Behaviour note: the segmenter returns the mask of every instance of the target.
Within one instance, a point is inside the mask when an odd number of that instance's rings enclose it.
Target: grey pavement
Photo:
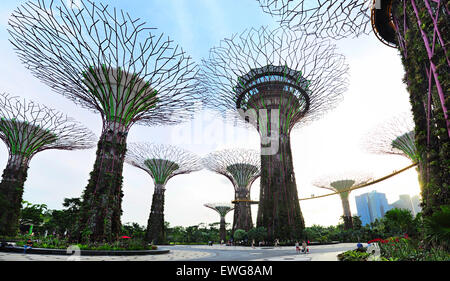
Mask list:
[[[169,254],[141,256],[69,256],[28,254],[6,253],[0,253],[0,261],[103,261],[337,261],[337,254],[349,250],[356,249],[356,243],[339,243],[341,244],[309,246],[310,253],[306,254],[297,254],[294,246],[274,247],[254,247],[233,246],[215,245],[211,246],[201,245],[193,245],[159,246],[158,249],[170,249]]]

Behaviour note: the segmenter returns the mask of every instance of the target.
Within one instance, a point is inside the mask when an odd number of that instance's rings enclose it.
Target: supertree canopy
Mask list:
[[[146,238],[149,242],[156,243],[160,243],[165,242],[164,217],[164,199],[165,187],[169,179],[177,175],[189,173],[200,170],[203,168],[200,158],[189,152],[177,147],[168,145],[147,143],[131,143],[126,154],[126,162],[147,172],[153,179],[155,188],[147,228]]]
[[[395,117],[388,121],[379,125],[376,129],[372,130],[367,136],[365,142],[366,149],[370,152],[380,154],[387,154],[400,155],[406,157],[414,163],[420,162],[420,155],[418,154],[415,142],[414,123],[411,114],[406,114],[406,113]]]
[[[33,74],[52,89],[84,107],[100,113],[103,123],[103,129],[98,145],[97,156],[89,182],[84,192],[78,228],[78,240],[89,241],[113,241],[118,238],[121,227],[122,177],[123,164],[126,151],[126,139],[131,126],[136,123],[147,125],[172,124],[187,120],[196,108],[196,101],[200,101],[194,78],[197,70],[191,59],[175,44],[154,28],[146,27],[145,22],[132,18],[129,14],[89,0],[71,1],[68,7],[65,0],[48,1],[44,0],[29,1],[15,10],[9,21],[11,40],[20,59]]]
[[[9,153],[9,158],[0,183],[0,235],[6,235],[13,236],[17,233],[23,192],[30,161],[34,155],[42,151],[50,149],[68,150],[87,149],[94,146],[94,136],[92,132],[77,122],[61,113],[42,105],[29,101],[25,101],[7,94],[0,94],[0,138],[7,146]]]
[[[218,213],[219,213],[220,217],[220,231],[219,229],[220,235],[220,240],[222,241],[226,241],[226,223],[225,218],[226,214],[233,210],[234,208],[233,204],[227,203],[208,203],[203,205],[206,207],[212,209]]]
[[[331,175],[317,180],[313,183],[316,187],[328,189],[333,191],[338,192],[341,198],[343,210],[344,228],[349,229],[353,228],[353,224],[351,211],[348,197],[351,191],[351,188],[362,184],[368,183],[371,179],[371,177],[363,174],[349,173],[339,175]]]
[[[299,30],[320,37],[330,37],[336,39],[344,38],[350,36],[357,36],[361,34],[368,34],[371,32],[370,17],[370,10],[373,0],[333,0],[329,1],[317,0],[258,0],[263,11],[277,17],[278,21],[283,25],[287,25],[290,29]]]
[[[450,166],[448,162],[450,155],[450,121],[449,114],[450,100],[446,94],[449,88],[450,61],[447,50],[450,11],[448,1],[444,0],[370,0],[329,1],[311,0],[259,0],[264,11],[281,18],[281,22],[288,25],[292,28],[312,33],[320,37],[346,38],[350,35],[357,36],[368,31],[369,21],[375,34],[385,45],[398,48],[405,71],[404,81],[410,94],[410,101],[413,113],[415,126],[415,136],[418,152],[422,160],[424,183],[424,188],[430,196],[421,195],[425,198],[423,212],[424,216],[431,216],[434,210],[439,210],[441,205],[446,205],[450,204],[448,193],[450,189],[448,182],[450,175]]]
[[[260,156],[258,151],[246,149],[227,149],[211,153],[203,159],[204,166],[208,169],[214,172],[222,175],[228,178],[233,185],[235,192],[235,198],[234,217],[232,230],[233,232],[238,229],[249,231],[253,226],[251,211],[251,206],[252,202],[250,198],[250,190],[253,183],[260,175]]]
[[[335,46],[325,41],[310,38],[283,28],[269,30],[266,26],[258,29],[251,29],[222,41],[219,47],[212,48],[208,59],[204,60],[198,77],[205,92],[211,94],[207,105],[222,112],[238,112],[242,119],[255,126],[261,136],[261,186],[257,224],[268,229],[268,239],[294,240],[303,234],[304,223],[299,204],[291,154],[290,139],[290,132],[297,125],[316,118],[336,104],[347,85],[346,75],[348,68],[342,55],[335,53]]]

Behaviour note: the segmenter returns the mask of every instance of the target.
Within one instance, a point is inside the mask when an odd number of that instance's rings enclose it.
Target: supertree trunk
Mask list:
[[[7,166],[3,172],[2,180],[0,184],[0,207],[1,205],[0,214],[0,235],[11,236],[15,236],[19,227],[19,219],[25,180],[26,182],[28,168],[27,161],[22,161],[20,156],[14,156],[9,159]]]
[[[351,211],[349,202],[348,197],[348,193],[347,195],[343,195],[341,192],[341,198],[343,210],[344,228],[346,230],[352,229],[353,228],[353,224]]]
[[[245,187],[239,187],[236,193],[235,197],[241,200],[247,200],[245,201],[240,201],[236,202],[234,212],[233,228],[233,232],[238,229],[246,230],[246,232],[253,228],[253,224],[252,219],[251,212],[250,195],[249,188]]]
[[[290,137],[286,135],[280,135],[278,143],[279,145],[277,153],[272,155],[261,155],[261,186],[260,197],[257,221],[257,227],[263,226],[267,228],[269,241],[276,239],[287,240],[294,240],[302,237],[305,224],[300,208],[297,189],[293,167],[290,143]]]
[[[78,226],[78,237],[80,241],[100,242],[105,241],[111,242],[117,240],[120,234],[121,228],[120,218],[122,213],[121,204],[123,195],[122,188],[122,174],[126,151],[126,144],[127,132],[123,130],[121,126],[111,122],[103,130],[97,149],[97,155],[93,171],[91,172],[89,182],[83,194],[83,200],[80,212],[80,218]]]
[[[447,1],[434,1],[437,3],[430,3],[430,1],[413,1],[394,1],[392,12],[403,65],[405,69],[405,81],[410,97],[415,125],[415,137],[417,150],[420,157],[419,165],[423,210],[424,216],[431,216],[433,212],[441,206],[450,204],[450,166],[449,162],[450,156],[450,147],[448,109],[450,105],[450,100],[445,92],[450,88],[448,76],[449,71],[449,62],[446,47],[449,32],[445,32],[449,27],[448,15],[449,11]]]
[[[225,216],[221,216],[220,219],[220,227],[219,232],[221,242],[222,241],[226,241],[226,229]]]
[[[160,184],[156,184],[154,192],[152,202],[151,209],[148,221],[146,237],[147,241],[152,243],[157,244],[165,242],[164,217],[164,198],[165,186]]]

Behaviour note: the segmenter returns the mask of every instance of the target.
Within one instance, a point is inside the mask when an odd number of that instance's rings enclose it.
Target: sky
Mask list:
[[[371,154],[365,150],[364,138],[379,125],[403,113],[410,111],[409,96],[402,81],[404,73],[398,50],[386,47],[372,34],[333,42],[338,46],[337,52],[345,55],[350,68],[349,85],[342,102],[319,120],[297,129],[291,133],[291,142],[295,175],[300,199],[331,192],[312,186],[315,180],[331,174],[358,173],[378,178],[410,165],[409,160],[401,156]],[[278,27],[276,20],[262,11],[255,0],[104,0],[100,2],[128,12],[132,17],[144,19],[149,27],[155,27],[175,41],[198,63],[208,56],[209,49],[219,44],[221,40],[252,27],[267,25],[274,28]],[[75,151],[48,150],[37,154],[31,161],[23,199],[36,204],[46,204],[49,209],[61,209],[64,198],[80,197],[87,184],[95,159],[95,148],[87,150]],[[128,134],[128,142],[146,141],[178,145],[201,156],[220,149],[237,147],[259,149],[259,137],[256,130],[233,127],[225,124],[217,113],[205,110],[196,113],[194,120],[175,126],[153,127],[134,125]],[[0,9],[0,91],[31,100],[63,112],[79,121],[99,136],[102,128],[100,115],[80,107],[52,90],[37,79],[22,65],[14,51],[7,31],[10,14],[25,1],[3,0]],[[229,202],[234,199],[234,191],[230,182],[225,177],[206,170],[174,177],[167,183],[165,197],[165,219],[172,226],[188,226],[219,221],[218,214],[202,205],[206,203]],[[150,176],[140,169],[124,164],[123,183],[122,223],[136,222],[145,227],[149,215],[153,191],[153,182]],[[396,201],[401,194],[415,195],[420,193],[417,171],[413,168],[388,180],[369,187],[353,191],[350,195],[350,206],[353,214],[357,214],[355,196],[375,190],[386,194],[389,203]],[[341,199],[337,195],[299,202],[307,226],[316,225],[328,226],[337,224],[342,213]],[[6,146],[0,142],[0,167],[5,167],[8,157]],[[251,191],[251,199],[259,200],[259,179],[254,182]],[[256,224],[257,205],[252,205],[252,215]],[[233,211],[226,216],[227,222],[232,223]]]

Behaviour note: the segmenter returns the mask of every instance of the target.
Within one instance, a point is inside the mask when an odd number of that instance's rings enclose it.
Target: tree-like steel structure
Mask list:
[[[220,228],[219,232],[221,241],[226,241],[226,224],[225,217],[228,213],[234,209],[234,208],[233,204],[229,203],[208,203],[203,205],[206,207],[212,209],[217,212],[220,216]]]
[[[344,225],[344,229],[352,229],[353,227],[352,215],[348,198],[352,187],[367,183],[373,179],[370,176],[359,173],[347,173],[339,175],[332,175],[316,180],[313,184],[317,187],[339,192],[340,197],[342,202],[343,212]]]
[[[419,175],[419,183],[422,193],[424,192],[423,187],[424,187],[423,178],[421,175],[421,167],[423,167],[421,157],[418,151],[415,140],[414,122],[410,113],[403,113],[381,124],[367,135],[364,140],[364,145],[367,150],[372,153],[398,155],[406,157],[413,163],[418,163],[417,171]]]
[[[204,92],[210,93],[208,105],[222,112],[238,112],[242,119],[255,126],[261,136],[261,188],[257,221],[257,225],[265,227],[268,231],[268,239],[281,239],[286,240],[299,239],[304,229],[304,223],[299,204],[291,154],[290,133],[294,127],[316,118],[336,104],[342,92],[346,91],[347,81],[346,76],[348,67],[343,56],[335,53],[335,46],[326,41],[306,37],[283,28],[271,30],[266,27],[256,29],[252,28],[221,42],[220,46],[211,49],[209,58],[203,61],[199,77]]]
[[[367,135],[364,141],[364,145],[369,152],[377,154],[385,154],[400,155],[409,159],[412,163],[416,163],[420,162],[420,156],[418,153],[415,141],[414,122],[411,114],[404,113],[393,118],[381,124]]]
[[[203,169],[201,158],[192,153],[175,146],[161,144],[145,143],[131,143],[126,154],[126,162],[145,171],[152,177],[154,184],[154,191],[150,213],[148,221],[146,237],[147,241],[151,242],[155,244],[165,242],[164,215],[164,194],[168,180],[177,175],[186,174]]]
[[[442,0],[370,0],[323,1],[319,0],[258,0],[264,11],[280,17],[282,23],[295,29],[302,30],[320,37],[346,38],[350,35],[356,36],[369,32],[368,24],[370,21],[374,34],[385,44],[399,49],[405,72],[404,80],[409,90],[415,126],[415,136],[418,152],[423,161],[420,165],[421,175],[427,195],[423,193],[424,203],[423,212],[425,216],[431,216],[435,209],[440,210],[439,206],[450,204],[449,190],[450,166],[447,161],[450,155],[450,119],[449,115],[450,101],[446,92],[449,88],[450,61],[447,48],[449,37],[449,22],[450,9],[448,1]]]
[[[251,211],[251,206],[252,202],[250,196],[250,190],[253,183],[260,175],[261,171],[260,158],[259,152],[255,150],[245,149],[227,149],[211,153],[203,159],[204,166],[208,169],[214,172],[222,175],[228,178],[233,185],[235,192],[235,198],[234,217],[232,231],[233,232],[238,229],[249,231],[253,226]]]
[[[9,158],[0,183],[0,235],[14,236],[17,232],[23,192],[30,161],[34,155],[42,151],[51,149],[66,150],[88,149],[94,146],[95,137],[91,131],[62,113],[31,101],[25,101],[5,93],[0,95],[0,138],[7,146],[9,153]]]
[[[72,1],[70,6],[65,0],[46,1],[40,0],[33,2],[28,2],[15,10],[9,22],[11,39],[18,55],[27,68],[38,78],[57,92],[86,108],[101,114],[103,127],[97,150],[97,156],[89,182],[84,192],[78,231],[78,239],[85,241],[113,241],[118,238],[121,229],[122,173],[126,149],[126,139],[131,126],[136,123],[147,125],[173,124],[189,119],[196,108],[196,102],[200,100],[194,79],[197,69],[191,59],[171,40],[152,28],[146,27],[143,21],[131,18],[129,14],[89,0]]]

